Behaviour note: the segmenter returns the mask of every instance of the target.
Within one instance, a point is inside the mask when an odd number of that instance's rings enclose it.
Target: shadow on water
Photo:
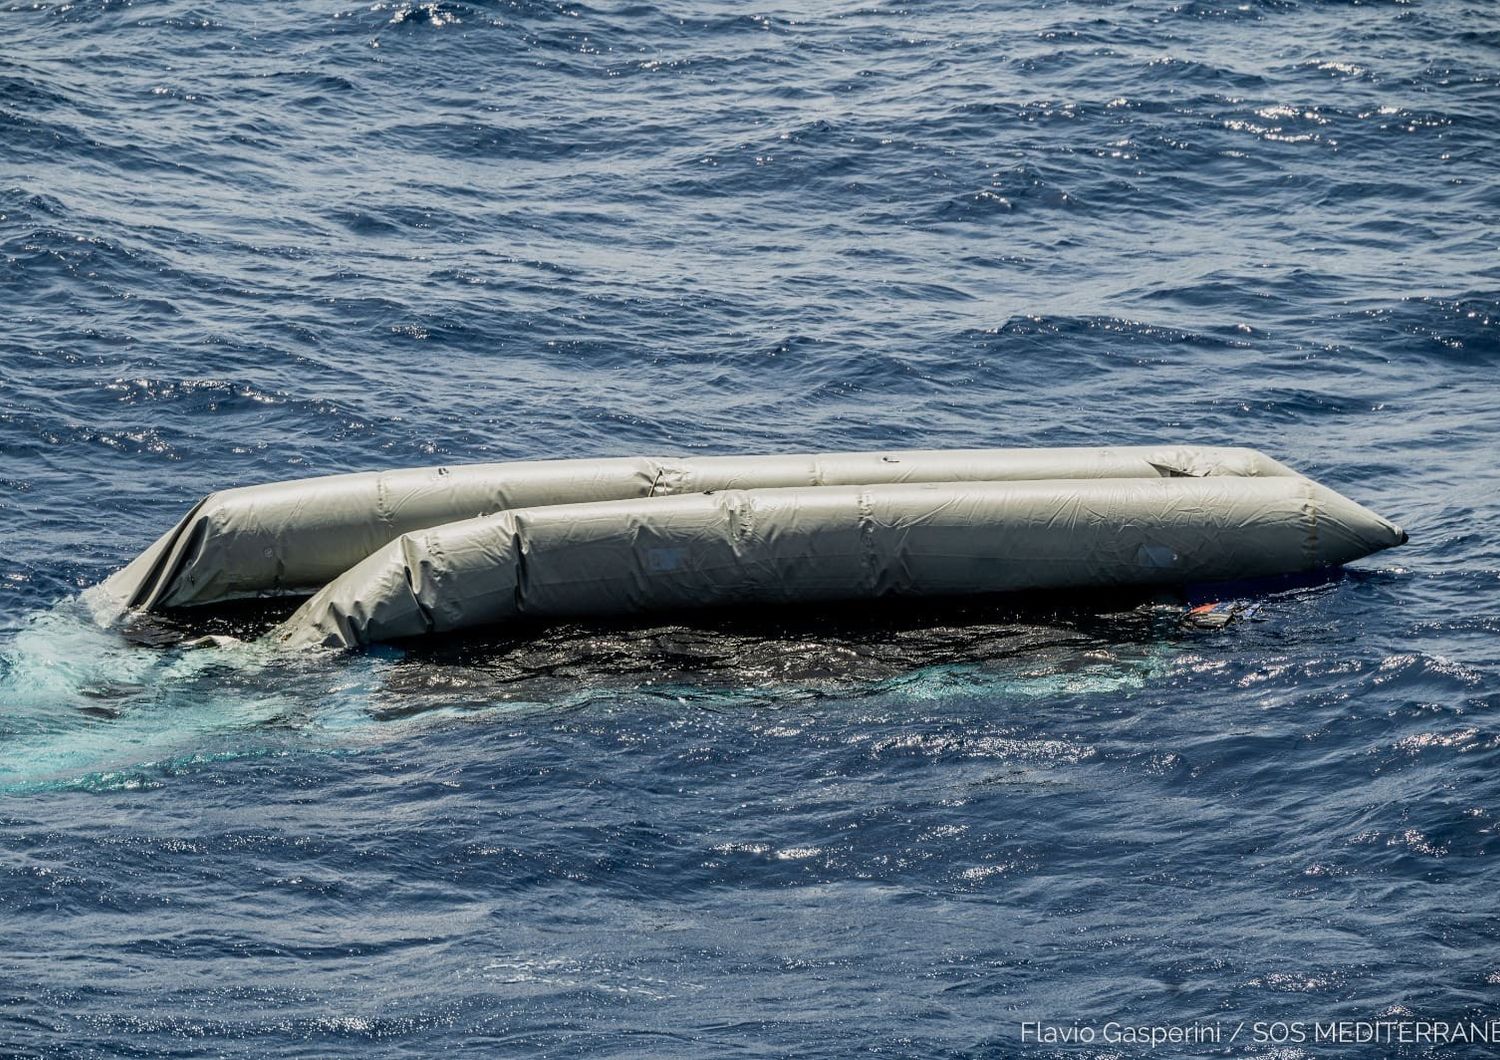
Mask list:
[[[877,694],[929,672],[994,671],[1059,674],[1092,672],[1122,656],[1131,656],[1173,634],[1182,610],[1178,604],[1139,596],[1102,596],[1047,599],[1022,597],[790,608],[754,608],[658,616],[649,621],[616,621],[541,625],[503,635],[483,632],[402,644],[406,655],[387,677],[386,690],[411,699],[384,709],[419,709],[423,700],[447,699],[546,698],[587,688],[597,693],[640,693],[709,705],[782,704],[816,698],[849,698]]]
[[[14,791],[62,787],[109,789],[159,786],[163,777],[207,760],[292,753],[347,753],[450,717],[548,715],[626,699],[706,710],[786,708],[812,702],[885,696],[904,702],[986,698],[998,702],[1130,691],[1168,671],[1177,653],[1204,633],[1183,623],[1188,605],[1215,594],[1212,588],[1193,593],[1073,593],[792,608],[741,608],[631,620],[560,623],[431,638],[341,655],[284,653],[256,639],[291,610],[295,602],[275,601],[136,619],[117,629],[101,628],[77,599],[35,616],[0,648],[0,789]],[[1328,578],[1259,586],[1264,590],[1296,593]]]

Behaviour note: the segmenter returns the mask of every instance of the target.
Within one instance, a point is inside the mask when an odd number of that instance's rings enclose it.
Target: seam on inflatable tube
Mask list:
[[[857,500],[857,518],[862,556],[862,561],[869,590],[873,594],[879,587],[881,561],[874,543],[875,527],[873,502],[868,489],[862,488],[859,492]]]
[[[392,527],[393,511],[390,501],[390,488],[387,475],[383,473],[376,476],[375,482],[376,504],[376,514],[379,521],[388,528]]]
[[[1321,565],[1319,559],[1319,505],[1315,488],[1310,481],[1304,488],[1305,498],[1304,511],[1307,518],[1307,532],[1305,540],[1306,567],[1311,570]]]
[[[414,541],[411,535],[402,535],[400,547],[406,584],[414,605],[423,622],[426,633],[433,633],[436,628],[435,618],[430,608],[424,604],[419,594],[415,579],[414,570],[420,562],[414,553]]]
[[[742,546],[753,537],[754,515],[752,501],[743,493],[737,491],[725,501],[730,508],[733,524],[733,541],[737,552],[741,550]]]
[[[515,524],[511,536],[511,547],[515,571],[514,606],[517,614],[527,613],[525,596],[528,582],[528,575],[522,530],[520,524]]]
[[[288,525],[295,525],[302,519],[311,498],[303,496],[296,499],[290,517],[284,520],[274,536],[275,543],[274,548],[272,580],[268,595],[281,595],[289,590],[286,584],[286,562],[287,550],[283,542],[285,535],[284,527]],[[290,591],[295,592],[297,587],[293,586]]]

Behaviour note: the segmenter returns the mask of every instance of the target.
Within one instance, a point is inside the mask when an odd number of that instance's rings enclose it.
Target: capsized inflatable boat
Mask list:
[[[663,459],[637,458],[523,462],[335,476],[229,490],[209,496],[133,562],[90,593],[97,614],[176,609],[259,596],[316,594],[270,636],[282,644],[343,647],[524,618],[601,615],[712,605],[972,594],[1024,589],[1163,584],[1270,576],[1342,564],[1406,540],[1397,526],[1254,450],[1202,447],[932,451]]]

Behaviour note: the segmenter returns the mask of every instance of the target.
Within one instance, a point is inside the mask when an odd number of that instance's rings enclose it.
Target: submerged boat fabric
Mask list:
[[[129,565],[107,580],[94,595],[96,610],[110,612],[187,607],[262,596],[310,594],[399,535],[457,520],[540,505],[667,496],[725,489],[904,482],[1212,476],[1292,476],[1296,473],[1252,449],[1162,445],[1156,447],[965,450],[672,458],[609,458],[501,463],[337,475],[231,489],[211,494]]]
[[[272,635],[285,645],[345,647],[514,620],[612,614],[719,605],[853,600],[906,595],[954,595],[1040,588],[1136,585],[1265,576],[1340,564],[1401,542],[1402,531],[1340,495],[1299,476],[1260,479],[1194,478],[896,484],[844,487],[777,488],[522,509],[404,534],[322,589]]]
[[[207,498],[133,562],[91,592],[99,616],[197,606],[256,596],[316,594],[270,636],[281,645],[341,647],[530,618],[619,614],[671,608],[985,593],[1024,589],[1161,584],[1268,576],[1341,564],[1406,540],[1397,526],[1252,449],[1179,446],[1157,447],[880,452],[843,454],[535,461],[334,476],[228,490]]]

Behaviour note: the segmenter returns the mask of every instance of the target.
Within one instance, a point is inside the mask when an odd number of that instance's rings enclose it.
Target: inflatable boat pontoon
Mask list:
[[[315,594],[270,636],[284,645],[343,647],[528,618],[624,614],[669,608],[989,593],[1013,590],[1167,584],[1262,577],[1335,566],[1404,542],[1406,535],[1392,523],[1253,450],[1203,447],[1141,447],[1110,449],[971,450],[661,459],[637,458],[523,462],[334,476],[229,490],[209,496],[133,562],[90,593],[102,615],[186,608],[261,596]]]

